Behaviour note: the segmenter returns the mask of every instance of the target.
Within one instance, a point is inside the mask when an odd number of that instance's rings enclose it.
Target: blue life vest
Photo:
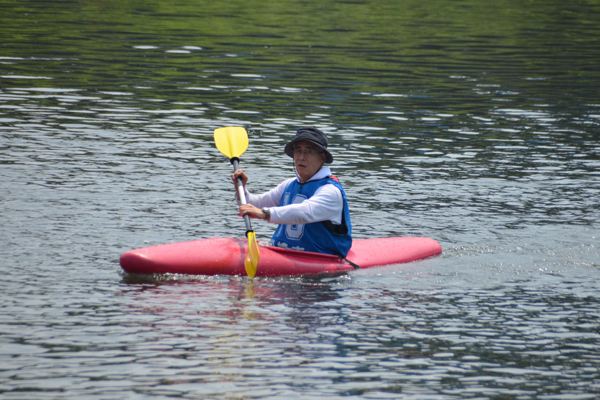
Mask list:
[[[352,246],[350,214],[346,196],[342,186],[332,177],[303,183],[293,180],[285,189],[280,202],[280,206],[300,203],[309,198],[322,186],[328,184],[333,184],[341,191],[343,202],[342,225],[334,225],[331,221],[327,221],[304,224],[284,225],[280,223],[271,240],[271,245],[290,249],[338,255],[345,257]]]

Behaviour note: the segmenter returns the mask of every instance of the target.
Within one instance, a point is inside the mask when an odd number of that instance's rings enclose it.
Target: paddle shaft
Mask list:
[[[238,177],[236,181],[237,183],[238,196],[242,205],[246,205],[247,203],[245,193],[245,189],[243,185],[242,179]],[[244,219],[246,226],[246,236],[248,236],[248,232],[254,231],[252,230],[249,214],[245,214]],[[230,159],[234,169],[234,172],[239,169],[239,159],[236,157]]]

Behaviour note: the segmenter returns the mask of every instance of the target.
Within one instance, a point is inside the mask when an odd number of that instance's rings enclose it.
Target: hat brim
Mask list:
[[[293,151],[294,153],[293,145],[298,141],[306,141],[312,143],[325,153],[326,155],[325,163],[329,164],[333,162],[333,157],[331,153],[325,148],[321,145],[309,139],[301,138],[296,138],[290,142],[285,146],[284,151],[289,157],[293,158]]]

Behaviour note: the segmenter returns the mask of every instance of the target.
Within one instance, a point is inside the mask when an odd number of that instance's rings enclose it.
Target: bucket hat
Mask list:
[[[294,149],[293,146],[295,142],[302,141],[306,141],[310,142],[314,144],[320,149],[326,153],[326,158],[324,162],[329,164],[333,162],[333,157],[331,153],[327,150],[328,142],[327,136],[320,130],[316,128],[312,127],[304,127],[297,130],[295,138],[286,145],[284,150],[287,155],[293,158]]]

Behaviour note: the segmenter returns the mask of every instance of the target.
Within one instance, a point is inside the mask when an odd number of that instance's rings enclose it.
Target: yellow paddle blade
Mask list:
[[[225,127],[223,128],[219,128],[214,131],[214,138],[216,146],[220,152],[229,158],[238,158],[245,152],[248,147],[248,137],[246,131],[243,127]]]
[[[245,264],[245,268],[248,276],[253,279],[256,273],[258,264],[260,258],[260,254],[254,231],[251,231],[247,233],[248,241],[248,250],[246,255]]]

